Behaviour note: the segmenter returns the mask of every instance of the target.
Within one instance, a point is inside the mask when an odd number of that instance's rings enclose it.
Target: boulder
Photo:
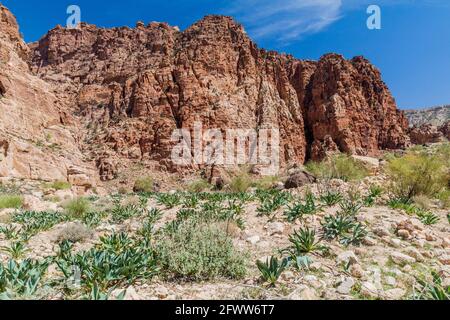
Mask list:
[[[286,189],[290,189],[302,187],[302,186],[316,182],[316,178],[312,175],[305,171],[298,171],[292,175],[288,177],[284,185]]]

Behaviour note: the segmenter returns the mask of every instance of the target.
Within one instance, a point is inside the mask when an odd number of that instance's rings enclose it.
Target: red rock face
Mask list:
[[[54,92],[56,88],[32,74],[26,60],[29,49],[20,37],[18,27],[14,16],[4,7],[0,6],[0,177],[50,181],[55,180],[65,180],[72,183],[73,187],[82,193],[94,186],[96,181],[95,166],[84,161],[77,142],[79,129],[68,122],[72,117],[67,115],[67,106],[62,103]]]
[[[428,143],[435,143],[441,141],[445,133],[440,131],[441,128],[438,129],[437,127],[430,124],[425,124],[420,126],[415,126],[409,130],[409,134],[412,144],[422,145]],[[442,131],[445,131],[445,124],[442,128]]]
[[[333,141],[340,151],[361,155],[376,155],[380,149],[392,149],[403,148],[409,143],[405,133],[407,126],[407,121],[402,112],[397,109],[394,99],[384,83],[378,70],[365,59],[361,57],[357,57],[349,61],[345,60],[341,55],[330,54],[321,58],[311,81],[311,96],[307,104],[307,124],[313,140],[313,147],[325,143],[334,147]]]
[[[449,141],[450,139],[450,121],[448,121],[440,127],[439,128],[438,130],[442,133],[444,137],[446,137]]]
[[[208,16],[182,32],[164,23],[139,24],[134,28],[101,29],[91,25],[82,24],[80,29],[55,28],[37,43],[31,45],[30,64],[32,71],[42,79],[60,88],[55,94],[64,106],[64,121],[81,124],[82,138],[79,142],[83,152],[90,159],[95,160],[103,180],[113,179],[122,168],[134,162],[155,163],[155,168],[166,170],[176,169],[170,160],[173,144],[171,137],[173,130],[179,128],[192,129],[194,122],[201,121],[204,128],[235,129],[248,129],[277,128],[280,132],[280,153],[282,166],[288,163],[303,163],[310,157],[319,158],[327,152],[327,148],[363,155],[375,155],[382,149],[401,148],[408,144],[407,123],[381,78],[379,71],[363,58],[356,58],[349,61],[338,55],[326,55],[318,62],[297,60],[292,57],[259,49],[248,37],[242,27],[230,18],[219,16]]]

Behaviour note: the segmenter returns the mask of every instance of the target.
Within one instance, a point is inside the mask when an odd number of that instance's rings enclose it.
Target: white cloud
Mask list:
[[[257,39],[276,39],[282,43],[289,43],[298,40],[307,35],[317,33],[325,29],[343,17],[346,12],[354,10],[361,10],[362,14],[367,14],[365,9],[368,5],[377,4],[382,6],[411,5],[450,7],[450,1],[446,0],[230,0],[227,8],[224,8],[225,14],[232,15],[242,22],[250,35]]]
[[[280,42],[287,42],[297,40],[306,34],[316,33],[324,29],[334,22],[340,19],[343,4],[343,0],[232,0],[229,8],[225,12],[234,16],[243,23],[249,33],[257,39],[272,38],[276,37]]]

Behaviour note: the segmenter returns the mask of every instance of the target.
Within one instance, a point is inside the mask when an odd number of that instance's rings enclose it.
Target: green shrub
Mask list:
[[[187,188],[188,191],[194,193],[198,193],[211,189],[211,185],[205,180],[203,179],[199,179],[189,184]]]
[[[345,154],[340,154],[332,156],[325,160],[321,162],[310,162],[306,164],[307,170],[317,177],[321,179],[340,179],[344,181],[351,181],[360,180],[369,175],[368,170],[359,162],[350,156]]]
[[[365,198],[364,196],[363,202],[366,207],[372,207],[375,203],[378,197],[379,198],[383,192],[382,188],[378,186],[371,186],[369,192],[369,193]]]
[[[28,299],[34,296],[37,290],[42,286],[41,281],[47,270],[49,263],[47,259],[39,262],[33,260],[27,259],[20,262],[10,260],[4,265],[0,262],[0,300],[6,300],[17,299],[23,297]]]
[[[326,216],[324,222],[322,223],[323,231],[323,238],[330,240],[338,238],[341,244],[347,246],[351,244],[355,245],[359,245],[364,239],[368,234],[365,227],[361,223],[357,221],[355,217],[338,211],[337,215],[333,216],[332,215]]]
[[[81,218],[89,211],[90,207],[90,203],[86,198],[80,197],[72,200],[70,200],[63,205],[64,208],[69,215],[74,218],[77,219]]]
[[[306,228],[302,228],[295,232],[289,236],[289,240],[292,245],[290,249],[291,256],[301,256],[317,251],[323,250],[323,246],[319,245],[320,241],[321,240],[317,239],[315,230],[310,230],[307,226]]]
[[[440,217],[431,212],[420,209],[417,213],[418,218],[420,219],[423,224],[428,225],[433,225],[438,223],[440,219],[438,218]]]
[[[272,257],[264,262],[257,260],[257,266],[261,273],[261,278],[266,282],[268,282],[271,286],[275,286],[276,282],[288,265],[288,260],[283,258],[280,262],[277,257]]]
[[[88,251],[82,252],[75,254],[72,251],[72,245],[67,241],[61,242],[58,257],[55,262],[67,280],[72,279],[74,267],[78,268],[80,275],[80,283],[83,289],[87,292],[91,292],[92,288],[97,287],[102,291],[121,286],[134,284],[137,280],[149,279],[158,272],[153,250],[151,244],[146,241],[137,240],[124,233],[114,234],[100,238],[101,243]]]
[[[387,168],[387,172],[391,179],[393,186],[393,191],[396,196],[407,199],[411,199],[415,196],[420,195],[424,195],[432,197],[436,197],[439,193],[447,187],[448,181],[448,168],[445,161],[441,156],[434,154],[427,154],[423,152],[419,153],[410,152],[402,157],[394,157],[390,158]]]
[[[432,271],[431,273],[432,281],[428,281],[428,279],[424,279],[424,277],[420,278],[416,277],[416,279],[420,286],[422,287],[420,291],[416,293],[413,297],[413,299],[418,300],[446,300],[446,301],[450,300],[450,286],[444,286],[441,276],[436,272]]]
[[[15,242],[12,242],[9,247],[3,247],[2,250],[9,254],[12,259],[17,260],[21,258],[25,253],[27,251],[28,251],[26,247],[24,242],[19,241]]]
[[[412,201],[415,205],[424,210],[429,210],[431,207],[431,202],[429,198],[427,196],[423,195],[417,195],[412,198]]]
[[[270,221],[273,221],[275,218],[278,210],[286,204],[287,204],[288,200],[286,196],[287,193],[281,192],[277,192],[273,194],[273,195],[265,197],[262,201],[260,206],[257,208],[258,216],[268,216]]]
[[[150,193],[154,191],[153,185],[154,187],[153,179],[150,177],[144,177],[136,180],[134,184],[133,191],[136,192]]]
[[[320,210],[321,210],[321,206],[317,204],[314,195],[311,193],[307,193],[305,201],[303,204],[301,201],[296,202],[288,207],[284,214],[287,216],[288,221],[292,222],[298,219],[302,219],[305,215],[313,215]]]
[[[232,241],[218,224],[208,224],[196,223],[190,220],[176,223],[170,228],[166,228],[161,240],[156,245],[156,250],[158,257],[158,261],[162,265],[162,269],[169,277],[180,278],[188,280],[211,280],[220,277],[235,279],[242,278],[246,273],[246,264],[245,255],[235,250]]]
[[[339,203],[343,200],[343,194],[338,191],[334,191],[329,189],[320,195],[320,201],[324,204],[329,207],[333,206]]]
[[[170,194],[162,193],[158,195],[156,200],[159,205],[164,205],[167,209],[171,209],[175,207],[180,204],[181,199],[179,194]]]
[[[258,189],[264,190],[271,189],[274,185],[275,183],[279,181],[279,177],[275,176],[267,176],[259,178],[256,182],[255,182],[251,185],[254,187]]]
[[[437,196],[437,198],[440,202],[441,207],[446,208],[450,208],[450,189],[446,188],[446,189],[441,191]]]
[[[23,204],[23,199],[21,196],[15,195],[0,195],[0,209],[11,208],[19,209]]]
[[[246,173],[244,172],[233,177],[229,185],[229,188],[231,192],[245,192],[251,187],[252,183],[251,177]]]
[[[49,188],[57,190],[67,190],[71,188],[72,187],[71,184],[65,181],[57,181],[50,183],[46,186]]]
[[[40,212],[28,211],[24,211],[14,214],[12,218],[12,222],[17,223],[22,225],[21,232],[21,236],[23,240],[26,240],[40,232],[48,230],[57,224],[68,220],[68,216],[59,212],[48,212],[44,211]]]

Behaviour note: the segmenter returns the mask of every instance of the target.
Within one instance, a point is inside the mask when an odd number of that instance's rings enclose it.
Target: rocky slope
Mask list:
[[[445,138],[450,140],[450,105],[444,106],[426,109],[416,110],[408,110],[404,112],[409,121],[411,127],[409,130],[409,134],[412,143],[417,144],[434,143],[440,141]]]
[[[17,34],[3,41],[2,47],[22,47],[14,56],[16,63],[2,69],[3,77],[10,77],[8,88],[20,88],[20,81],[11,77],[15,73],[28,77],[23,84],[36,83],[35,97],[46,102],[24,99],[30,87],[22,89],[16,94],[6,93],[10,100],[2,100],[6,108],[20,102],[22,108],[32,111],[34,106],[38,106],[41,117],[48,117],[46,127],[35,119],[30,130],[52,126],[67,132],[64,150],[71,156],[53,166],[58,167],[67,162],[81,162],[81,154],[89,161],[96,164],[101,180],[117,179],[119,173],[137,163],[145,165],[146,170],[177,171],[170,158],[174,142],[170,140],[173,130],[179,128],[191,129],[195,121],[202,121],[203,128],[244,129],[279,128],[280,133],[281,164],[302,163],[309,158],[320,159],[329,151],[337,150],[360,155],[377,155],[380,150],[402,148],[408,145],[407,120],[397,107],[378,70],[362,57],[347,60],[336,54],[325,55],[318,62],[297,60],[293,57],[259,49],[246,34],[243,27],[227,16],[207,16],[183,32],[164,23],[137,24],[135,28],[127,27],[108,29],[82,24],[79,29],[66,29],[58,26],[36,43],[26,46]],[[12,120],[19,113],[8,112],[8,118],[1,123],[14,123],[24,129],[24,120]],[[3,7],[11,22],[7,25],[2,23],[1,29],[17,29],[14,17]],[[61,168],[56,176],[49,173],[49,178],[63,178],[67,173]],[[27,57],[32,74],[24,63]],[[58,161],[42,161],[51,166]],[[23,139],[28,132],[16,134]],[[69,133],[71,126],[76,129]]]
[[[405,114],[409,121],[410,126],[420,126],[426,124],[430,124],[434,126],[440,127],[441,126],[450,120],[450,105],[442,106],[431,108],[416,110],[406,110]]]
[[[442,279],[442,288],[450,286],[450,248],[448,211],[432,203],[433,223],[425,223],[423,217],[387,206],[389,195],[383,194],[370,205],[365,204],[354,216],[367,233],[362,241],[347,245],[338,239],[322,239],[326,219],[336,216],[344,207],[338,204],[328,206],[319,198],[331,190],[355,201],[355,190],[360,191],[358,202],[370,193],[370,187],[390,184],[384,175],[367,177],[356,186],[339,180],[310,184],[304,187],[276,193],[289,198],[288,202],[268,217],[260,214],[263,200],[275,196],[250,192],[243,198],[230,198],[225,193],[220,201],[217,193],[198,195],[183,192],[155,195],[148,198],[131,195],[123,195],[93,198],[91,205],[96,210],[79,221],[74,221],[59,204],[51,202],[39,192],[34,190],[36,196],[26,195],[24,205],[33,210],[48,210],[29,217],[23,210],[7,209],[0,211],[0,230],[16,230],[13,234],[0,231],[0,264],[6,265],[11,258],[14,242],[28,234],[21,257],[41,261],[54,258],[31,294],[33,299],[69,300],[74,299],[92,299],[88,277],[82,277],[81,286],[71,287],[71,273],[63,275],[62,238],[74,243],[67,253],[80,255],[89,259],[89,252],[95,248],[104,254],[108,252],[101,243],[113,235],[117,236],[114,248],[129,248],[126,269],[120,264],[122,259],[105,261],[104,268],[96,265],[95,276],[109,284],[102,292],[112,299],[125,291],[125,300],[222,299],[362,300],[367,299],[397,300],[428,299],[431,288],[424,288],[420,280],[432,283],[432,271]],[[136,244],[144,246],[150,233],[152,246],[159,249],[165,232],[181,221],[197,217],[192,212],[203,212],[202,218],[211,217],[205,208],[227,208],[231,203],[239,209],[238,217],[242,223],[239,228],[233,220],[225,224],[218,214],[209,224],[226,230],[235,250],[245,256],[241,266],[248,271],[242,276],[221,273],[201,281],[187,277],[168,277],[166,267],[151,275],[140,276],[133,267],[143,257],[135,257],[133,249]],[[295,233],[306,228],[316,231],[313,251],[303,254],[309,258],[308,266],[297,268],[293,265],[283,271],[275,287],[270,287],[263,281],[256,265],[257,260],[264,261],[272,256],[279,256],[283,249],[292,248]],[[204,247],[206,258],[196,260],[196,250],[186,243],[175,250],[183,257],[176,269],[181,275],[192,270],[192,265],[205,266],[192,271],[192,275],[213,272],[226,257]],[[304,199],[306,192],[313,192],[318,209],[292,222],[287,219],[288,208]],[[177,199],[177,205],[168,207],[161,201],[167,197]],[[126,277],[127,281],[103,280],[112,273],[119,279]],[[158,213],[148,230],[150,211]],[[70,191],[57,191],[60,196],[71,197]],[[12,292],[5,292],[18,300],[23,297]],[[193,242],[199,237],[196,232],[187,242]],[[36,229],[26,227],[32,222],[40,227]],[[318,246],[326,246],[328,250],[321,252]],[[123,206],[127,206],[126,215],[122,216]],[[191,217],[182,214],[187,210],[191,211]],[[194,197],[198,203],[191,204]]]

